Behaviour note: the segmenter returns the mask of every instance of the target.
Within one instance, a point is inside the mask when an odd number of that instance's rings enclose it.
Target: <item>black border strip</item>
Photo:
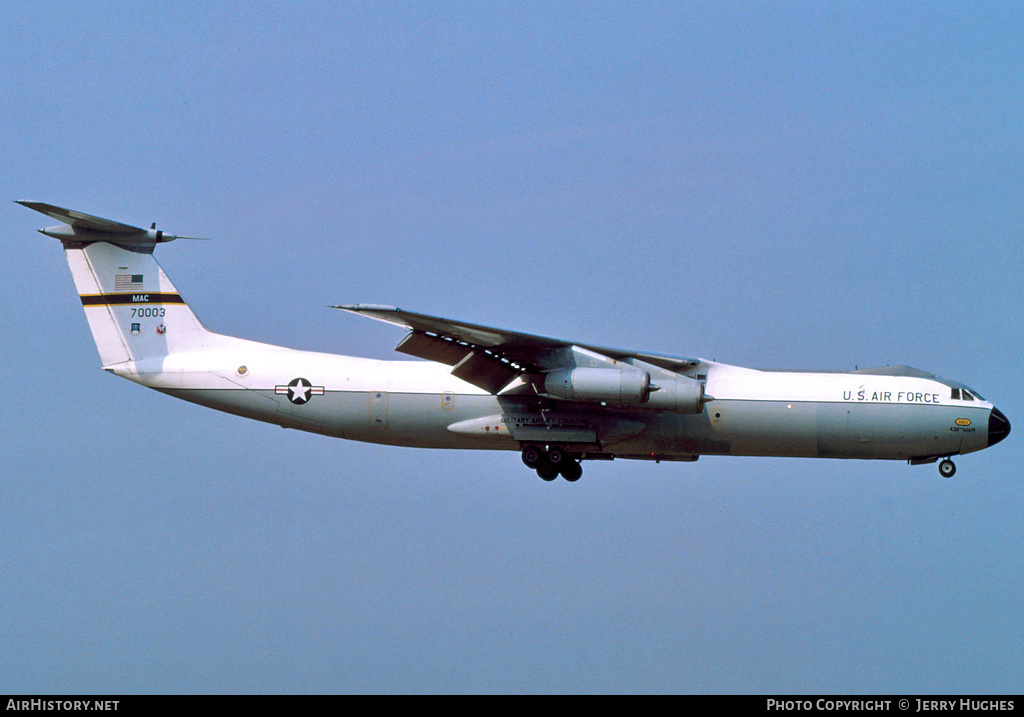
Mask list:
[[[83,306],[119,305],[130,304],[182,304],[186,303],[179,294],[175,293],[133,292],[131,293],[107,294],[93,294],[80,296]]]

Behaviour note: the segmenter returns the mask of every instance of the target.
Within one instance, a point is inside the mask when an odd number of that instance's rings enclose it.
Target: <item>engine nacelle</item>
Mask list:
[[[678,376],[670,379],[656,378],[656,385],[651,387],[651,393],[645,407],[651,410],[667,411],[692,414],[702,413],[705,401],[705,383],[685,376]]]
[[[635,369],[597,368],[576,368],[552,371],[546,375],[544,383],[544,393],[568,400],[606,402],[620,405],[637,406],[645,404],[650,396],[650,374],[646,371]]]
[[[595,368],[576,368],[552,371],[545,376],[544,393],[568,400],[598,402],[647,410],[694,414],[701,413],[706,400],[703,382],[684,376],[656,379],[656,384],[652,384],[650,373],[639,369]]]

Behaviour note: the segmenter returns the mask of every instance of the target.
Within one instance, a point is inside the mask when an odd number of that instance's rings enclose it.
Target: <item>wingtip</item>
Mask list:
[[[394,306],[371,304],[351,304],[349,305],[335,305],[330,308],[332,308],[344,310],[352,312],[367,312],[371,311],[390,312],[400,312],[401,310]]]

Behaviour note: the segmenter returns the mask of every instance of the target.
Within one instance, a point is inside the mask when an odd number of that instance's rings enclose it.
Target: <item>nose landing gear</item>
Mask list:
[[[941,461],[938,466],[940,475],[945,478],[951,478],[956,472],[956,465],[948,458]]]
[[[525,465],[535,470],[540,478],[546,481],[551,481],[560,475],[568,482],[576,482],[582,475],[583,470],[579,459],[569,454],[557,446],[551,446],[546,449],[542,446],[530,445],[525,447],[522,452],[522,459]]]

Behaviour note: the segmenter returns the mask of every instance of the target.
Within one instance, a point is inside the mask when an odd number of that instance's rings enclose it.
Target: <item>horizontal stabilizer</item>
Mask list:
[[[201,239],[197,237],[188,237],[165,234],[162,230],[157,230],[154,223],[149,230],[45,203],[21,200],[14,200],[20,204],[62,222],[65,226],[50,227],[38,230],[43,234],[56,238],[67,244],[83,244],[104,241],[124,246],[141,247],[152,247],[157,244],[180,238],[185,239]]]
[[[144,229],[89,215],[84,213],[39,202],[16,200],[17,203],[44,214],[77,229],[120,235],[131,235],[145,233]]]

